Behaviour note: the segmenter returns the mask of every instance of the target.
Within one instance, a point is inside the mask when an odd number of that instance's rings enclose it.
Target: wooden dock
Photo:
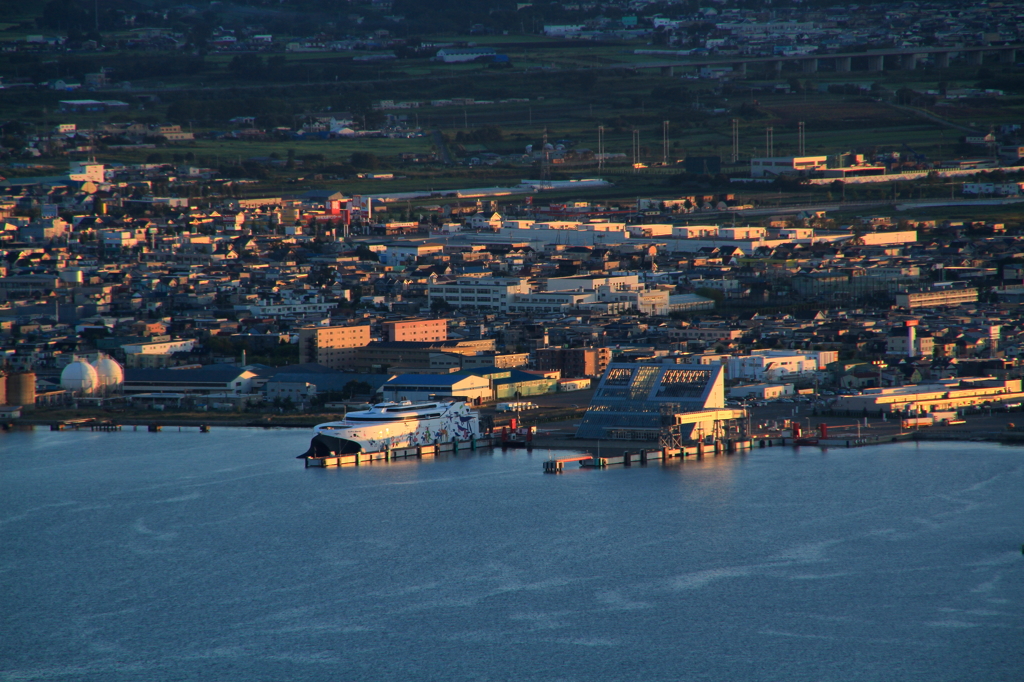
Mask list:
[[[707,444],[700,443],[679,448],[661,448],[643,449],[636,451],[627,451],[617,455],[600,456],[589,453],[578,456],[545,460],[544,465],[544,473],[563,473],[566,463],[579,462],[581,468],[596,468],[601,469],[616,465],[620,465],[628,467],[634,464],[645,465],[650,461],[658,460],[681,459],[692,457],[699,459],[709,455],[729,454],[754,448],[754,440],[738,440],[736,441],[718,441]],[[762,441],[761,447],[767,447]]]
[[[103,420],[95,418],[82,418],[55,422],[50,424],[50,430],[54,431],[75,430],[81,430],[87,428],[91,431],[120,431],[123,426],[111,420]]]
[[[61,431],[69,429],[77,430],[89,426],[97,421],[92,418],[83,418],[81,419],[77,419],[65,420],[53,423],[50,426],[51,430],[56,431]]]
[[[428,458],[444,453],[456,453],[461,449],[475,450],[481,447],[490,447],[499,443],[499,436],[483,436],[469,441],[454,441],[371,452],[364,452],[318,457],[313,456],[305,458],[305,467],[336,467],[350,465],[356,466],[377,461],[389,461],[397,459],[418,458]]]

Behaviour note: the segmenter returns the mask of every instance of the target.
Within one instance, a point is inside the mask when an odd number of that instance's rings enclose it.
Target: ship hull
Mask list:
[[[318,425],[306,456],[322,457],[363,452],[376,452],[395,449],[456,441],[463,442],[472,440],[480,436],[478,414],[463,403],[450,403],[429,410],[430,417],[419,417],[406,414],[391,421],[370,421],[368,417],[359,417],[355,415],[370,415],[374,412],[356,413],[342,421]],[[396,411],[400,408],[389,408]]]

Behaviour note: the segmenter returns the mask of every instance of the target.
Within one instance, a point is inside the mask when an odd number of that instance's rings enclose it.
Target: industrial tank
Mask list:
[[[78,395],[89,395],[98,389],[100,385],[99,379],[96,369],[90,364],[83,360],[76,360],[64,368],[61,374],[60,383],[62,388]]]
[[[34,372],[22,372],[12,374],[7,377],[6,395],[8,404],[21,406],[25,409],[32,409],[35,405],[35,398],[36,376]]]
[[[98,380],[98,387],[106,393],[118,391],[122,386],[124,379],[124,374],[123,369],[119,363],[108,356],[103,355],[93,365],[97,374]]]

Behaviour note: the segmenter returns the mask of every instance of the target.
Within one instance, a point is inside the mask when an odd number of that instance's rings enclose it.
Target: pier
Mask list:
[[[57,422],[50,423],[50,430],[54,431],[75,430],[81,430],[87,428],[91,431],[119,431],[123,428],[120,424],[108,419],[104,420],[93,418],[84,418],[80,419],[64,420]]]
[[[603,456],[587,453],[583,455],[545,460],[543,467],[544,473],[563,473],[567,463],[579,462],[581,468],[601,469],[617,465],[628,467],[634,464],[645,465],[650,461],[659,460],[682,459],[690,457],[701,459],[707,455],[731,454],[740,451],[748,450],[754,448],[754,440],[737,440],[735,441],[716,441],[712,443],[699,443],[676,448],[665,447],[635,450],[624,450],[619,454]],[[762,439],[760,447],[766,447],[766,443]]]

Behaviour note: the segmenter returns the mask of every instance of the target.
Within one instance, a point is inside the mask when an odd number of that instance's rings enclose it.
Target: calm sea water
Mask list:
[[[158,433],[15,432],[0,435],[0,679],[128,681],[393,680],[481,681],[1006,680],[1024,680],[1024,449],[977,443],[904,444],[848,450],[770,449],[705,462],[542,474],[546,451],[463,453],[443,459],[308,471],[293,457],[308,447],[308,433],[292,430],[216,429],[207,435],[193,430]]]

